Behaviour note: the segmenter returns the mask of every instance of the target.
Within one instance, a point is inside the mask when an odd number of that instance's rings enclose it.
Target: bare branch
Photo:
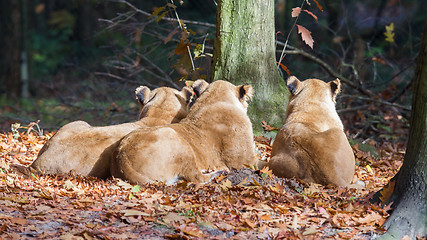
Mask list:
[[[170,77],[170,76],[159,67],[151,61],[144,55],[140,53],[136,52],[136,54],[142,58],[145,61],[150,64],[151,68],[152,67],[163,75],[164,78],[162,80],[166,81],[176,88],[178,89],[179,87]]]
[[[101,76],[105,76],[113,78],[122,82],[138,84],[139,84],[140,86],[141,82],[136,81],[122,78],[122,77],[109,73],[101,72],[96,72],[93,74]],[[144,84],[151,88],[155,88],[159,86],[152,84],[151,84],[145,81],[144,81],[143,85]]]
[[[186,20],[181,19],[182,22],[186,24],[190,24],[202,26],[211,28],[215,28],[217,26],[214,24],[203,22],[196,21]],[[153,15],[140,9],[139,9],[130,3],[125,0],[116,0],[115,2],[123,3],[127,5],[132,8],[135,12],[142,14],[149,17],[149,16]],[[164,17],[161,19],[164,20],[174,22],[179,22],[179,20],[174,18]]]
[[[359,109],[364,109],[369,107],[369,105],[360,105],[362,106],[358,106],[350,108],[338,109],[337,112],[342,114],[343,113],[351,112],[361,110]]]
[[[296,23],[299,18],[300,14],[299,13],[297,17],[296,15],[296,18],[289,32],[288,33],[285,43],[278,62],[277,65],[278,68],[280,68],[280,65],[286,55],[285,51],[287,47],[288,43],[289,37],[296,25]],[[302,9],[304,5],[305,1],[303,1],[300,8]],[[277,40],[276,43],[277,45]],[[277,47],[276,48],[277,50]]]
[[[326,70],[331,76],[338,78],[343,82],[350,86],[354,88],[367,97],[359,96],[351,96],[351,97],[366,101],[371,101],[376,102],[381,104],[398,108],[406,111],[410,111],[410,108],[406,107],[406,106],[379,99],[377,98],[379,97],[355,84],[347,78],[343,76],[337,72],[333,70],[331,66],[319,58],[301,49],[296,48],[289,45],[288,44],[287,48],[291,49],[283,51],[288,54],[295,54],[300,55],[316,63]],[[277,44],[284,46],[284,42],[277,41]],[[279,52],[281,51],[276,51]]]
[[[338,78],[343,82],[350,86],[351,87],[356,89],[361,93],[367,96],[373,97],[374,95],[370,92],[366,90],[355,84],[347,78],[343,76],[337,72],[333,70],[331,66],[319,58],[301,49],[288,45],[287,48],[291,49],[289,50],[284,50],[285,53],[290,54],[295,54],[300,55],[316,63],[326,70],[331,76]],[[277,41],[277,45],[285,46],[284,42]]]
[[[365,97],[356,95],[346,95],[344,94],[340,96],[344,98],[353,98],[365,101],[369,101],[378,103],[384,105],[395,107],[406,111],[411,111],[411,108],[406,106],[394,103],[380,99],[377,98],[379,97],[373,98],[369,97]]]

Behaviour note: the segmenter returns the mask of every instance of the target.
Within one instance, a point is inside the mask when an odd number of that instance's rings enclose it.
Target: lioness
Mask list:
[[[107,178],[110,174],[110,157],[118,141],[124,136],[137,128],[154,126],[178,122],[186,116],[188,112],[188,106],[194,92],[189,87],[185,87],[180,91],[171,88],[165,87],[158,88],[152,91],[148,87],[142,86],[135,90],[136,97],[140,104],[140,112],[139,121],[110,126],[100,127],[94,127],[83,121],[76,121],[65,125],[45,144],[39,153],[37,159],[32,163],[31,167],[37,170],[45,173],[62,174],[67,173],[73,169],[78,174],[85,176],[93,176],[101,178]]]
[[[251,123],[247,115],[247,102],[253,94],[252,86],[248,85],[236,86],[226,81],[218,80],[208,85],[205,91],[200,91],[196,86],[195,92],[201,92],[200,96],[190,110],[186,118],[179,123],[143,129],[138,129],[125,136],[121,141],[116,151],[113,155],[111,171],[112,175],[127,180],[132,183],[143,183],[161,181],[172,184],[180,178],[195,182],[207,182],[215,171],[233,168],[240,168],[245,164],[255,164],[255,159],[253,136]],[[192,85],[199,85],[200,79]]]
[[[326,185],[331,184],[339,186],[348,186],[352,181],[355,169],[355,160],[353,152],[343,130],[343,125],[335,109],[335,99],[340,90],[340,81],[339,79],[326,83],[317,79],[308,79],[302,82],[292,75],[287,81],[287,86],[291,94],[286,113],[286,122],[277,135],[272,147],[271,160],[268,162],[268,166],[276,176],[289,178],[296,177],[309,182],[314,182]]]

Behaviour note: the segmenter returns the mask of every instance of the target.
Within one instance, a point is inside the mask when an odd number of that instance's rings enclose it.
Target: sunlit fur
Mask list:
[[[139,121],[110,126],[100,127],[94,127],[83,121],[75,121],[64,126],[47,142],[39,153],[38,157],[30,167],[45,173],[64,174],[72,170],[84,176],[93,176],[103,178],[110,176],[110,155],[121,138],[135,129],[178,122],[187,115],[189,102],[193,94],[192,90],[185,86],[181,92],[175,89],[164,87],[158,88],[152,91],[149,88],[141,86],[135,92],[141,107]]]
[[[253,136],[251,123],[246,113],[247,101],[252,95],[253,90],[250,85],[237,86],[225,81],[218,80],[210,84],[204,91],[200,92],[200,96],[190,110],[189,114],[180,123],[143,129],[137,129],[123,138],[113,157],[111,170],[113,176],[122,178],[133,183],[144,183],[158,181],[170,183],[175,179],[180,178],[195,182],[206,182],[218,170],[234,168],[238,169],[247,164],[254,164],[256,160],[253,147]]]
[[[274,174],[280,177],[296,177],[304,180],[308,182],[314,182],[326,185],[331,184],[341,186],[348,186],[351,182],[353,178],[355,166],[355,162],[354,155],[344,132],[342,123],[335,109],[335,99],[340,90],[340,82],[338,79],[327,83],[317,79],[308,79],[304,81],[300,81],[295,77],[290,77],[287,82],[288,87],[291,92],[285,124],[280,130],[276,137],[272,147],[271,159],[267,164]],[[260,162],[259,166],[264,167],[265,163]]]

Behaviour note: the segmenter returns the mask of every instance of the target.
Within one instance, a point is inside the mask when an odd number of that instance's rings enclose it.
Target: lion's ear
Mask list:
[[[328,83],[330,87],[332,95],[332,98],[335,103],[335,101],[336,97],[340,91],[341,90],[341,86],[340,81],[337,77],[337,79],[332,81]]]
[[[200,96],[206,89],[209,85],[209,83],[202,79],[198,79],[200,80],[196,80],[191,86],[195,93],[197,97],[201,97]]]
[[[135,92],[136,98],[137,99],[141,106],[145,105],[148,100],[149,95],[151,91],[150,90],[148,87],[144,86],[139,86],[141,87],[136,88]]]
[[[254,91],[251,85],[241,85],[237,87],[238,89],[239,95],[239,99],[245,101],[250,100],[252,97],[254,93]]]
[[[193,89],[187,86],[184,86],[181,91],[181,95],[185,98],[186,104],[191,107],[192,104],[193,106],[195,99],[196,101],[196,97],[194,92]]]
[[[292,95],[296,95],[300,91],[302,86],[300,81],[294,76],[290,76],[287,80],[287,85],[288,89]]]

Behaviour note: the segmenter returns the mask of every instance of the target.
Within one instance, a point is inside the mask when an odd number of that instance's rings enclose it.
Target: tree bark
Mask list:
[[[252,84],[255,90],[255,94],[249,107],[248,112],[253,124],[255,134],[262,132],[261,121],[264,120],[271,125],[280,126],[284,123],[286,107],[288,99],[288,91],[276,65],[275,54],[274,0],[219,0],[217,8],[216,25],[216,37],[214,45],[214,51],[212,73],[212,80],[222,79],[237,84]]]
[[[414,78],[412,106],[410,125],[410,133],[405,156],[403,164],[397,175],[390,181],[396,181],[392,195],[388,201],[393,203],[394,210],[385,224],[387,231],[381,238],[384,239],[400,239],[407,234],[412,239],[416,239],[417,236],[427,236],[427,193],[426,189],[427,183],[427,88],[427,19],[426,19],[421,47],[418,59],[417,66]]]
[[[29,96],[29,87],[30,83],[29,76],[29,70],[28,47],[28,40],[30,37],[28,31],[28,0],[21,0],[21,24],[22,22],[21,29],[21,46],[20,67],[21,71],[20,76],[21,83],[20,90],[20,97],[24,98],[28,98]]]
[[[0,51],[2,55],[0,58],[0,82],[1,92],[5,92],[8,98],[16,99],[20,97],[21,93],[20,63],[21,59],[21,1],[0,1],[0,37]]]

